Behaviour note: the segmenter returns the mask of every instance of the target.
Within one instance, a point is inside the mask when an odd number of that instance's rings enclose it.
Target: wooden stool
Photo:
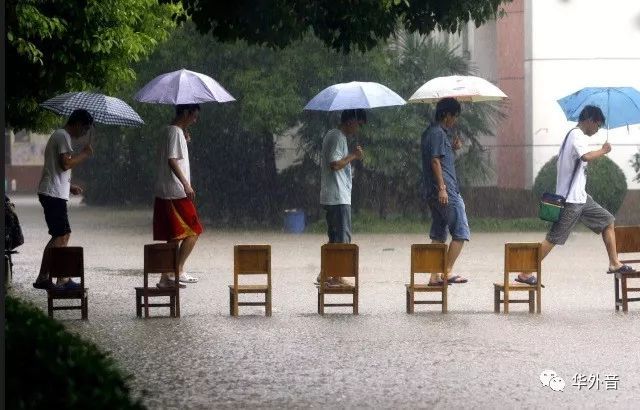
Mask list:
[[[359,273],[359,263],[358,259],[359,251],[358,246],[354,244],[341,244],[332,243],[321,246],[321,261],[320,284],[316,286],[318,290],[318,314],[324,315],[324,307],[336,307],[340,306],[347,307],[352,307],[354,315],[358,314]],[[353,303],[325,303],[325,294],[351,294],[353,298]],[[327,281],[329,277],[340,278],[353,277],[355,281],[355,285],[328,286]]]
[[[230,310],[230,316],[237,316],[239,313],[239,306],[265,306],[265,315],[270,317],[272,313],[271,292],[271,249],[270,245],[236,245],[234,248],[234,284],[229,286]],[[263,285],[239,285],[239,275],[266,275],[267,284]],[[264,294],[265,299],[264,302],[239,302],[239,295],[244,293]]]
[[[503,283],[494,283],[494,312],[500,313],[500,303],[504,303],[504,313],[509,313],[509,303],[529,303],[529,313],[534,313],[534,308],[537,313],[541,313],[541,290],[542,286],[541,269],[541,243],[506,243],[505,248],[504,273]],[[514,272],[536,273],[537,279],[536,285],[520,284],[514,284],[509,282],[509,274]],[[510,299],[510,293],[511,291],[528,292],[528,299]],[[504,299],[501,301],[501,292],[504,292]]]
[[[640,272],[633,273],[614,273],[615,304],[615,310],[618,312],[621,306],[624,313],[628,312],[628,302],[640,301],[640,297],[628,297],[628,292],[640,292],[640,287],[629,287],[627,280],[632,278],[636,279],[640,278]],[[615,227],[616,245],[618,256],[622,254],[640,254],[640,225],[635,226],[623,226]],[[629,259],[619,261],[626,264],[640,264],[640,255],[638,259]],[[640,265],[634,267],[637,272],[639,269]]]
[[[148,244],[144,246],[143,287],[136,287],[136,315],[142,318],[142,310],[144,307],[144,317],[149,318],[149,307],[170,307],[170,317],[180,317],[179,282],[178,253],[179,249],[177,243],[167,243],[165,244]],[[149,273],[173,273],[175,281],[175,286],[168,288],[149,287]],[[169,297],[169,303],[150,303],[148,299],[152,297]]]
[[[448,272],[446,272],[447,244],[433,243],[435,244],[415,244],[411,245],[410,283],[405,284],[406,290],[406,309],[407,313],[414,313],[415,304],[442,304],[442,313],[446,313],[448,308],[447,300],[448,282]],[[427,284],[415,284],[415,273],[425,273],[429,276],[432,273],[443,273],[443,285],[439,286],[430,286]],[[425,300],[415,301],[415,292],[441,292],[441,300]]]
[[[85,286],[84,275],[83,247],[56,247],[47,249],[47,253],[49,276],[51,280],[59,278],[80,278],[80,288],[67,290],[54,287],[47,290],[48,313],[49,317],[53,318],[53,310],[80,310],[82,320],[88,320],[88,290]],[[80,299],[80,305],[66,306],[54,306],[54,299]]]

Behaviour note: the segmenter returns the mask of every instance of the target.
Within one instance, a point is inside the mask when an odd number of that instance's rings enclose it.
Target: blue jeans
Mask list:
[[[351,243],[351,205],[325,205],[323,206],[326,211],[326,217],[328,232],[329,243]]]
[[[431,211],[432,221],[430,232],[430,238],[435,241],[446,242],[447,238],[447,232],[449,232],[453,240],[469,241],[470,237],[470,231],[467,219],[464,202],[459,193],[448,193],[448,205],[441,205],[438,200],[437,196],[428,197],[428,204]]]

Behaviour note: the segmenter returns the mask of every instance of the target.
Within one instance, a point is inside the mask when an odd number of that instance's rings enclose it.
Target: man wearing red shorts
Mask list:
[[[179,282],[184,283],[196,283],[198,279],[184,272],[184,265],[195,245],[199,236],[203,231],[193,201],[195,197],[195,192],[191,185],[189,157],[187,143],[191,139],[187,128],[197,121],[200,108],[198,104],[176,105],[176,115],[173,121],[165,130],[164,140],[160,143],[158,159],[158,173],[154,189],[155,193],[153,224],[153,235],[155,240],[179,243]],[[167,274],[162,274],[161,281],[156,285],[161,288],[175,286],[174,279]]]

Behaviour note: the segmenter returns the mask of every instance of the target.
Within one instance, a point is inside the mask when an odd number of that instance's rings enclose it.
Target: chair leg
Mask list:
[[[239,297],[238,293],[233,292],[233,303],[232,301],[233,308],[233,316],[238,316],[239,314],[239,310],[238,301]]]
[[[136,316],[139,318],[143,317],[142,316],[142,294],[136,291]]]
[[[266,302],[265,311],[265,315],[268,316],[272,316],[272,300],[271,289],[268,289],[265,296],[265,304]]]
[[[615,311],[619,311],[620,307],[619,280],[614,276],[614,284],[615,304]]]
[[[319,292],[318,295],[318,312],[320,315],[324,315],[324,293]]]
[[[539,289],[535,292],[536,296],[536,313],[540,314],[541,312],[541,289]]]
[[[179,318],[181,316],[180,305],[180,296],[179,291],[177,288],[175,295],[175,306],[176,312],[175,310],[176,316],[176,318]]]
[[[145,318],[148,318],[149,316],[149,298],[147,293],[143,291],[144,297],[144,314]]]
[[[500,313],[500,300],[501,292],[499,288],[498,287],[494,287],[494,313]]]
[[[529,313],[534,313],[535,309],[535,301],[534,296],[535,291],[529,291]]]
[[[503,302],[504,308],[503,310],[505,314],[508,314],[509,312],[509,292],[507,287],[505,286],[503,291],[504,295],[504,300]]]
[[[81,300],[81,314],[82,320],[88,320],[88,295],[85,295]]]
[[[628,292],[627,279],[624,275],[621,278],[621,284],[622,290],[621,288],[622,304],[622,309],[624,313],[628,313]]]
[[[407,314],[411,314],[412,313],[411,309],[410,300],[410,293],[409,289],[406,289],[406,312]]]
[[[233,292],[231,288],[229,290],[229,315],[232,316],[233,316]]]
[[[359,300],[358,295],[358,291],[356,290],[354,290],[353,295],[353,313],[354,315],[358,315],[359,313],[359,308],[358,304]]]
[[[448,309],[448,287],[446,286],[444,286],[442,292],[442,313],[447,313]]]
[[[176,307],[175,301],[175,297],[176,296],[173,295],[169,296],[170,300],[169,299],[170,309],[170,316],[172,317],[176,317],[176,311],[175,307]]]
[[[48,295],[48,316],[51,318],[53,318],[53,300],[51,296],[52,295]]]

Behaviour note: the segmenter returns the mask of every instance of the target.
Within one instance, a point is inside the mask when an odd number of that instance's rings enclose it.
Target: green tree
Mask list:
[[[56,118],[38,107],[39,103],[60,93],[77,90],[98,90],[108,93],[113,93],[130,83],[136,76],[130,65],[145,58],[159,42],[164,40],[175,26],[174,17],[182,14],[181,4],[158,4],[158,0],[93,0],[71,1],[49,0],[7,0],[5,4],[6,20],[6,120],[9,127],[48,130],[55,122]]]
[[[210,34],[216,39],[224,42],[242,39],[252,44],[282,48],[302,38],[310,31],[326,45],[333,49],[348,52],[354,47],[361,51],[370,50],[395,35],[398,25],[412,32],[428,34],[437,29],[444,31],[455,32],[464,24],[471,20],[478,26],[490,19],[495,18],[503,12],[502,5],[512,0],[342,0],[338,2],[331,0],[297,1],[293,0],[239,0],[231,2],[219,1],[180,0],[202,34]]]

